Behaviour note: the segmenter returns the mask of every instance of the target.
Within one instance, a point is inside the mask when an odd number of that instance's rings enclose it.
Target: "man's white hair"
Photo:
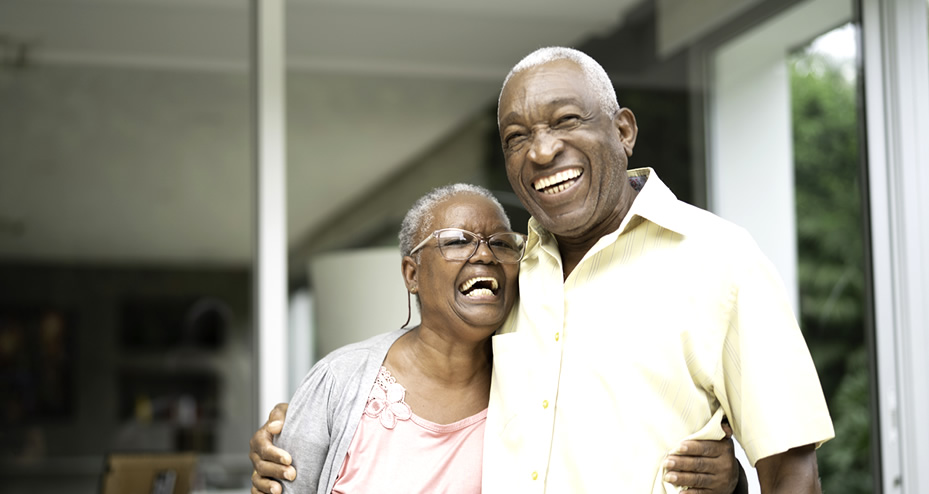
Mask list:
[[[504,80],[498,99],[497,121],[499,126],[500,118],[500,101],[507,84],[514,75],[527,69],[558,60],[569,60],[577,64],[582,70],[591,87],[594,91],[599,101],[600,107],[604,114],[611,118],[620,110],[613,85],[606,72],[601,65],[588,55],[578,50],[565,47],[545,47],[536,50],[525,57],[512,68]]]

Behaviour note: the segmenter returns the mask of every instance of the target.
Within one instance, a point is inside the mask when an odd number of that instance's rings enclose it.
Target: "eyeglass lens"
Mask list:
[[[460,230],[448,230],[437,233],[437,242],[440,252],[448,260],[467,260],[476,252],[480,241],[479,237],[469,232]],[[511,233],[499,233],[489,236],[486,241],[494,256],[501,262],[517,262],[521,257],[523,245],[523,238],[517,234]]]

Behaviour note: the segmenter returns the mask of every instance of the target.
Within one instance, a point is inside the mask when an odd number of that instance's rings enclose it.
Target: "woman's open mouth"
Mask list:
[[[494,277],[478,276],[469,279],[462,283],[458,288],[461,293],[468,297],[476,298],[494,296],[498,293],[499,286],[498,282]]]

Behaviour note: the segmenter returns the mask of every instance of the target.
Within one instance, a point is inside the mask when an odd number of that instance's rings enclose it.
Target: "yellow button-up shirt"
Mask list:
[[[661,463],[667,452],[685,438],[719,439],[724,435],[718,422],[725,413],[751,462],[802,445],[824,442],[835,435],[812,360],[774,268],[744,230],[705,211],[678,201],[651,169],[629,170],[630,180],[645,183],[619,229],[599,240],[565,281],[556,238],[531,219],[529,241],[519,277],[521,299],[500,334],[493,337],[494,368],[484,448],[483,487],[484,493],[663,493],[677,490],[661,481]]]

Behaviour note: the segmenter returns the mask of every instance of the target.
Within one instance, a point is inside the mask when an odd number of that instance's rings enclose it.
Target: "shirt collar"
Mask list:
[[[670,189],[661,180],[653,169],[649,167],[630,170],[626,172],[630,178],[639,177],[645,180],[645,184],[637,196],[624,222],[618,231],[625,231],[633,219],[638,217],[652,222],[664,228],[683,235],[687,234],[694,225],[687,219],[687,215],[682,215],[681,203]]]

